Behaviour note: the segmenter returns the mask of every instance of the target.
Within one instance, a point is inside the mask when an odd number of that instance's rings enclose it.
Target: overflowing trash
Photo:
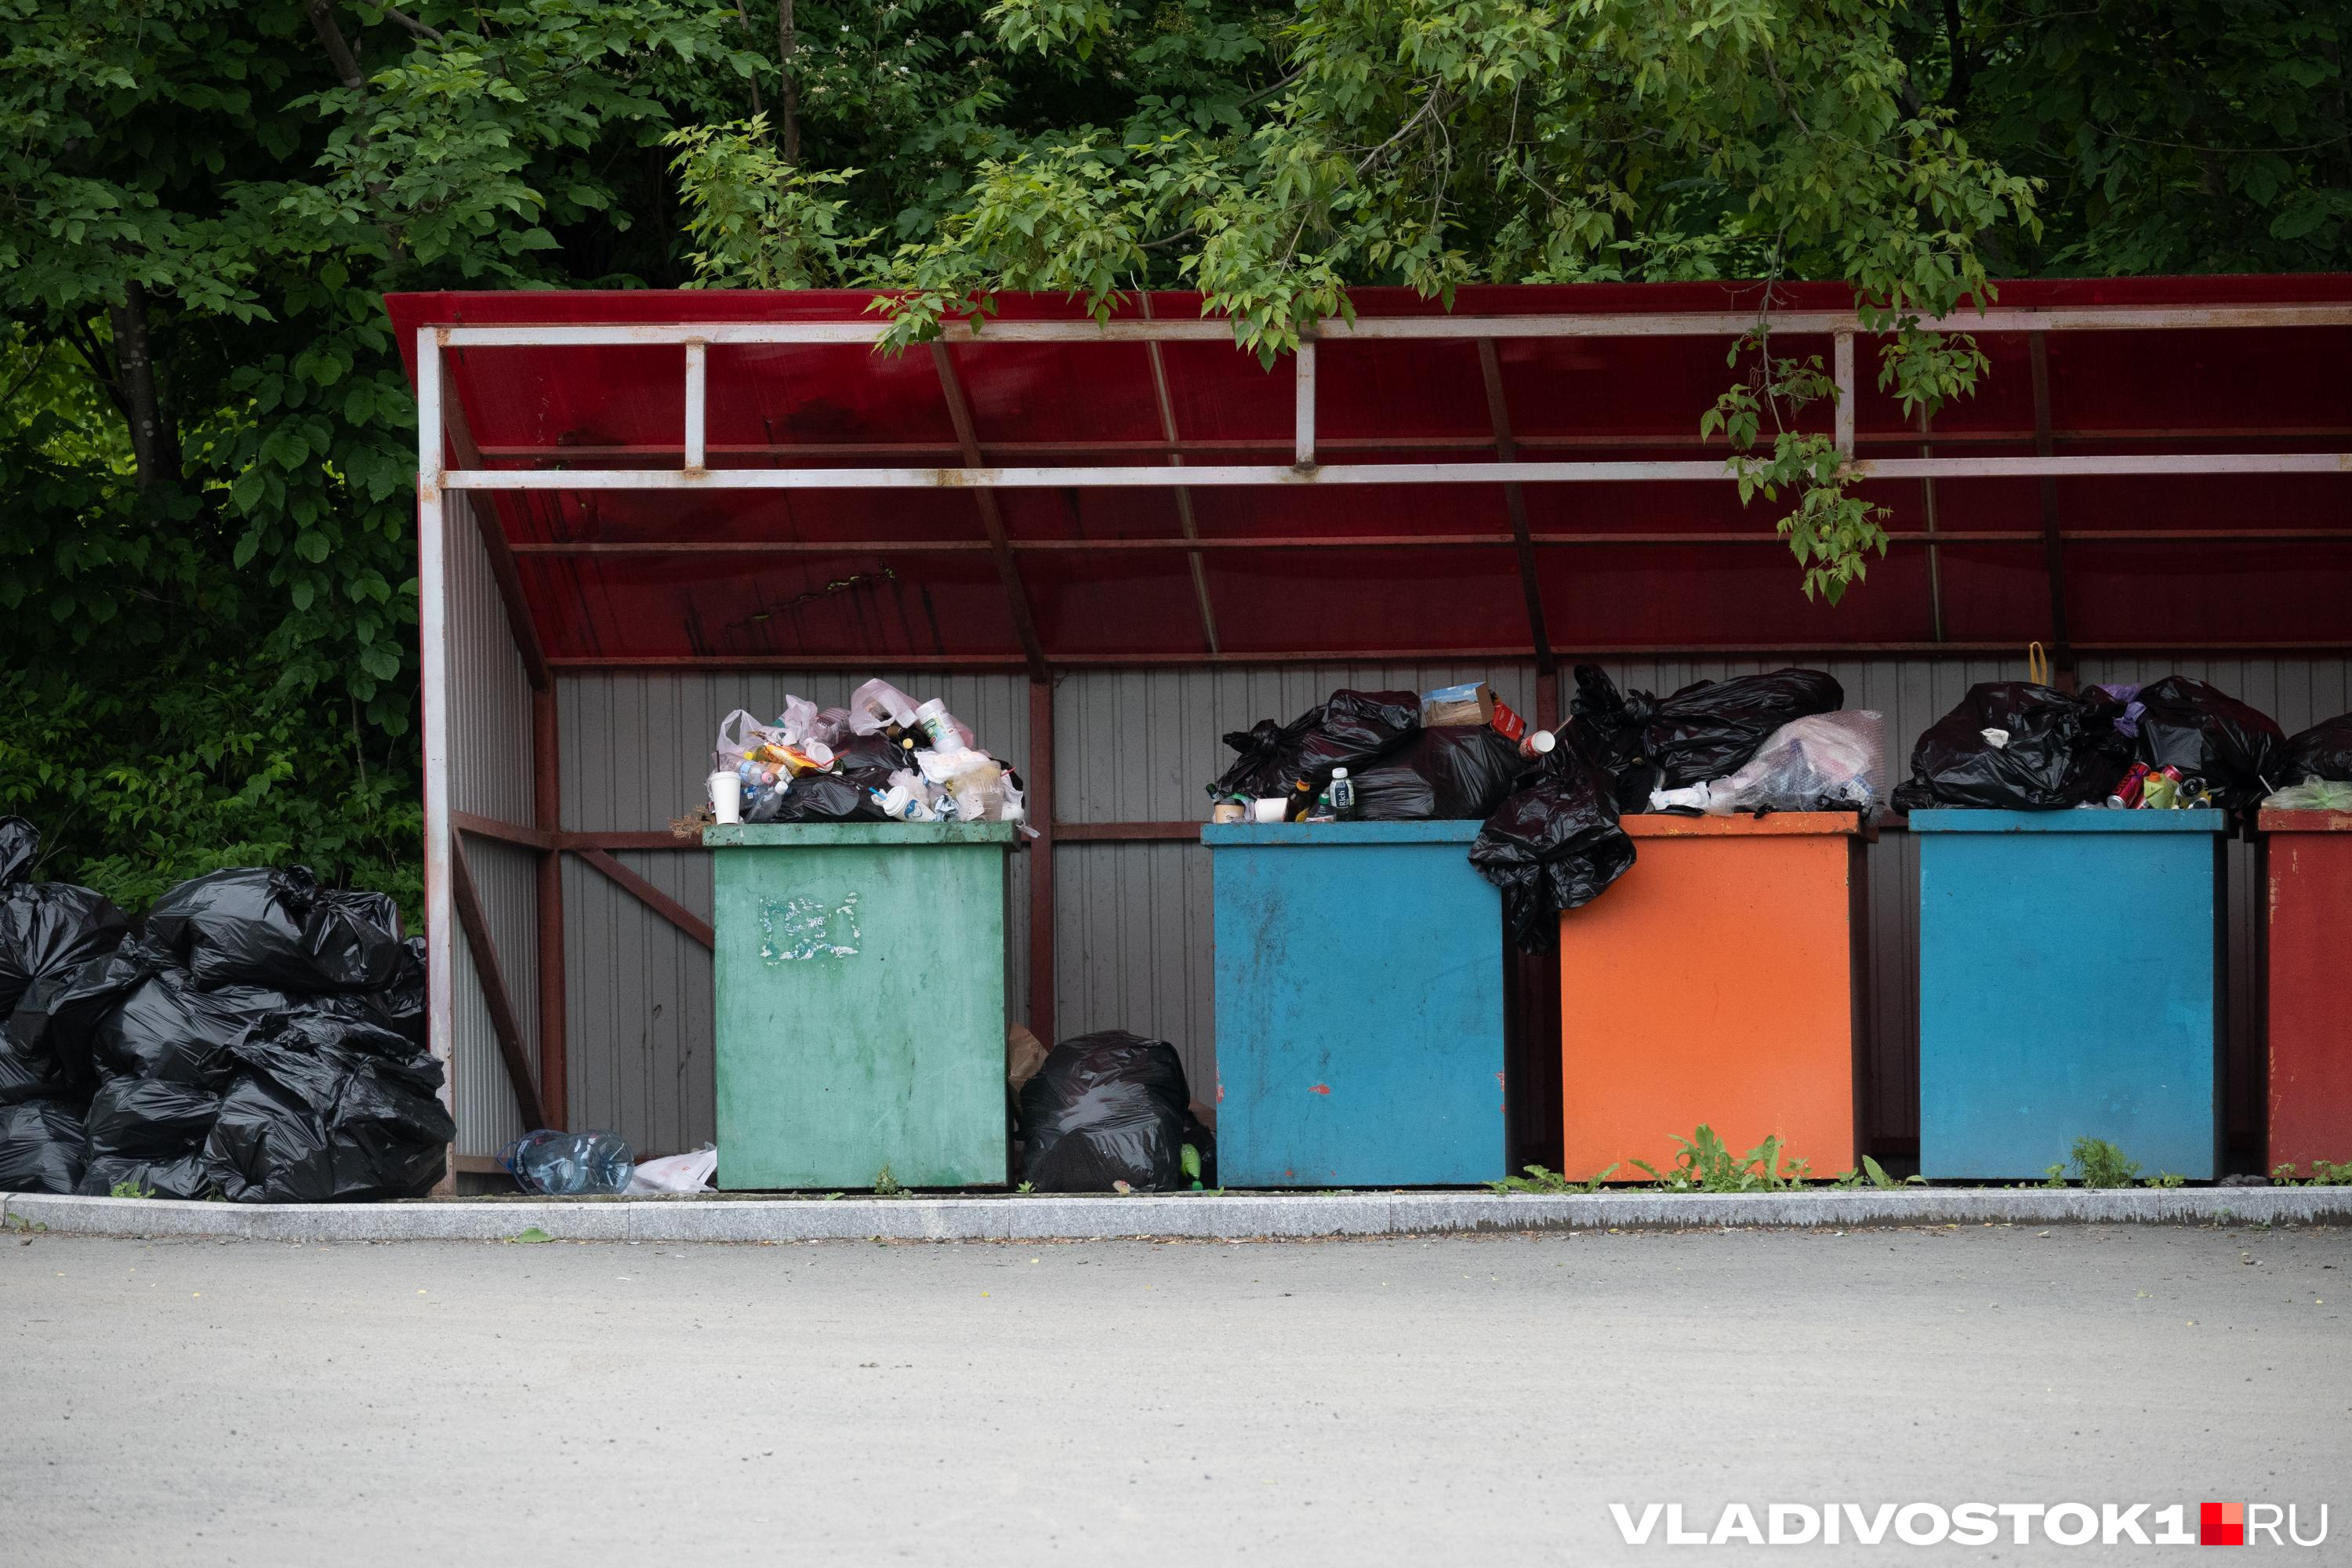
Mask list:
[[[396,905],[383,895],[320,889],[307,869],[219,871],[168,889],[135,936],[120,910],[88,889],[22,882],[35,839],[27,824],[0,822],[0,862],[16,879],[0,889],[0,1001],[9,1007],[0,1043],[0,1188],[291,1203],[422,1194],[439,1177],[455,1128],[437,1096],[444,1072],[425,1050],[423,942],[403,939]]]
[[[935,699],[921,703],[878,678],[857,688],[846,708],[819,710],[811,700],[788,695],[783,712],[771,724],[762,724],[746,710],[735,710],[723,721],[714,746],[708,788],[713,818],[719,823],[1025,821],[1024,794],[1018,773],[979,747],[977,734]]]
[[[2352,782],[2352,712],[2322,721],[2294,735],[2286,742],[2281,770],[2284,783],[2292,784],[2315,781]]]
[[[1613,783],[1619,807],[1626,812],[1648,809],[1653,792],[1677,790],[1730,776],[1745,766],[1773,734],[1791,721],[1842,710],[1843,695],[1841,684],[1824,671],[1793,668],[1718,681],[1696,681],[1662,699],[1639,689],[1623,694],[1598,667],[1580,665],[1574,669],[1578,690],[1571,700],[1568,741]]]
[[[2234,812],[2252,805],[2274,789],[2294,781],[2286,775],[2287,741],[2279,725],[2266,715],[2200,679],[2176,675],[2136,688],[2102,688],[2109,697],[2140,710],[2132,716],[2134,760],[2180,786],[2177,805],[2207,805]]]
[[[1912,752],[1910,780],[1894,791],[1893,804],[1900,811],[1948,806],[2036,811],[2100,804],[2116,789],[2130,763],[2133,741],[2116,729],[2126,705],[2095,687],[2079,696],[2030,682],[1990,682],[1974,685],[1953,710],[1921,734]]]
[[[2272,794],[2262,802],[2263,807],[2273,810],[2352,813],[2352,782],[2312,778]]]
[[[630,1190],[636,1171],[630,1145],[617,1134],[607,1131],[568,1132],[541,1128],[524,1134],[504,1148],[498,1159],[524,1194],[552,1196],[618,1195]]]
[[[1024,1144],[1023,1176],[1034,1190],[1044,1192],[1171,1191],[1215,1184],[1213,1140],[1193,1113],[1182,1064],[1172,1045],[1111,1029],[1059,1042],[1021,1089],[1019,1121]]]
[[[1270,822],[1307,820],[1320,805],[1331,806],[1326,820],[1343,814],[1324,797],[1336,777],[1353,777],[1373,763],[1402,749],[1423,727],[1423,699],[1408,691],[1365,692],[1343,689],[1285,726],[1263,720],[1249,731],[1226,734],[1223,742],[1239,754],[1227,770],[1208,786],[1217,820]]]
[[[1869,710],[1842,710],[1802,717],[1780,727],[1744,766],[1727,777],[1676,789],[1654,789],[1648,804],[1651,811],[1690,811],[1724,816],[1774,812],[1875,811],[1885,799],[1883,717]]]
[[[1517,744],[1490,725],[1427,727],[1412,735],[1401,748],[1349,778],[1353,804],[1346,815],[1368,821],[1484,820],[1501,806],[1529,763]]]
[[[1633,865],[1634,843],[1621,826],[1613,780],[1580,751],[1564,745],[1542,759],[1528,780],[1486,820],[1468,855],[1473,867],[1500,889],[1507,930],[1524,952],[1547,952],[1556,944],[1559,914],[1591,901]]]
[[[2076,695],[2029,682],[1983,682],[1920,737],[1912,755],[1912,779],[1895,792],[1894,805],[1904,811],[1946,806],[2037,811],[2100,806],[2115,809],[2246,809],[2261,802],[2293,776],[2289,743],[2275,721],[2199,679],[2173,676],[2142,685],[2090,686]]]

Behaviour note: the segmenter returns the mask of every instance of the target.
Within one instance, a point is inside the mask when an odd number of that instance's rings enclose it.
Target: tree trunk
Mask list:
[[[779,0],[778,38],[780,57],[780,127],[781,155],[785,163],[797,166],[801,159],[797,89],[792,72],[796,48],[793,0]]]
[[[136,485],[143,493],[163,483],[176,483],[181,477],[179,442],[175,426],[163,408],[143,289],[135,281],[127,285],[123,302],[108,307],[114,348],[116,397],[129,427],[136,466]]]

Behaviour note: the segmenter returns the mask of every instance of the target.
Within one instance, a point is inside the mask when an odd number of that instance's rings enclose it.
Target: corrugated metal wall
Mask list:
[[[466,492],[449,492],[445,499],[447,529],[452,809],[526,826],[533,821],[530,689]],[[460,1155],[492,1154],[521,1131],[514,1097],[468,946],[461,935],[454,942],[454,1090]],[[527,1054],[535,1057],[538,1034],[536,854],[510,845],[458,836],[476,881]]]
[[[1203,788],[1231,756],[1220,737],[1266,717],[1286,720],[1340,687],[1417,689],[1484,677],[1520,712],[1536,711],[1533,666],[1425,665],[1070,673],[1056,687],[1056,819],[1066,823],[1194,820],[1206,814]],[[573,1126],[610,1126],[657,1152],[689,1147],[711,1136],[708,955],[589,868],[573,863],[565,873]],[[1120,1026],[1175,1042],[1197,1087],[1214,1083],[1208,854],[1196,844],[1062,841],[1055,847],[1057,1033]],[[837,675],[690,675],[576,676],[561,681],[567,824],[573,830],[656,829],[698,802],[710,735],[731,707],[773,715],[789,689],[827,703],[843,700],[855,680]],[[1869,1131],[1884,1145],[1916,1137],[1916,850],[1907,835],[1891,832],[1871,847],[1870,1028],[1876,1059]],[[2271,713],[2290,731],[2352,707],[2352,660],[2102,660],[2084,664],[2084,682],[2140,680],[2173,671],[2201,677]],[[1903,776],[1913,740],[1978,680],[2023,678],[2022,660],[1829,660],[1851,706],[1885,714],[1892,777]],[[2252,1105],[2260,1057],[2252,914],[2260,908],[2253,851],[2231,846],[2233,1104]],[[1020,763],[1027,759],[1027,683],[1021,676],[891,676],[912,693],[942,695],[992,750]],[[1693,680],[1761,671],[1775,660],[1610,661],[1620,685],[1667,691]],[[621,858],[692,908],[708,915],[710,886],[703,856],[658,852]],[[1015,889],[1015,952],[1025,958],[1026,881]],[[2088,984],[2101,942],[2128,939],[2119,930],[2084,942]]]

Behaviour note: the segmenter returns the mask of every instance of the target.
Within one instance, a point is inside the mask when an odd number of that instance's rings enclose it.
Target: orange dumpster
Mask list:
[[[1759,818],[1628,815],[1622,825],[1638,842],[1638,861],[1601,900],[1562,914],[1559,942],[1565,1175],[1586,1180],[1614,1165],[1613,1180],[1646,1180],[1634,1160],[1665,1170],[1696,1126],[1706,1123],[1737,1155],[1778,1134],[1786,1156],[1806,1161],[1814,1178],[1831,1177],[1855,1164],[1855,986],[1864,889],[1859,817],[1853,813],[1786,813]]]

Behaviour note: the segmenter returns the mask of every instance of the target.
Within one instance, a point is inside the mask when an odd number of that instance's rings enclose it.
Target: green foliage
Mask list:
[[[2165,1172],[2146,1179],[2144,1185],[2153,1189],[2176,1189],[2183,1187],[2188,1184],[2186,1176],[2179,1173]]]
[[[109,1194],[112,1198],[145,1200],[154,1198],[154,1190],[142,1187],[135,1179],[114,1182],[110,1188]]]
[[[2105,1189],[2128,1187],[2139,1177],[2141,1166],[2127,1158],[2116,1144],[2086,1135],[2076,1140],[2072,1148],[2071,1167],[2084,1187]],[[2068,1166],[2053,1166],[2051,1185],[2063,1185],[2061,1174]]]
[[[1898,1190],[1906,1185],[1927,1185],[1925,1176],[1914,1174],[1898,1183],[1870,1155],[1863,1155],[1859,1167],[1841,1173],[1832,1183],[1834,1187],[1850,1190],[1866,1187],[1878,1190]]]
[[[1690,1138],[1675,1138],[1679,1147],[1675,1163],[1664,1173],[1643,1161],[1632,1162],[1667,1192],[1735,1193],[1798,1190],[1811,1175],[1806,1163],[1801,1159],[1782,1159],[1780,1140],[1775,1134],[1744,1154],[1735,1157],[1708,1125],[1701,1123]]]
[[[895,1178],[890,1165],[887,1161],[875,1178],[873,1184],[874,1195],[879,1197],[903,1197],[910,1195],[910,1191]]]
[[[1524,1194],[1545,1195],[1585,1194],[1597,1192],[1621,1166],[1614,1163],[1588,1180],[1580,1182],[1570,1179],[1539,1164],[1526,1164],[1523,1175],[1510,1176],[1486,1184],[1497,1194]]]
[[[2274,1185],[2325,1186],[2352,1185],[2352,1161],[2337,1163],[2315,1158],[2311,1163],[2311,1173],[2308,1178],[2299,1178],[2293,1163],[2282,1163],[2273,1168],[2271,1178]]]

